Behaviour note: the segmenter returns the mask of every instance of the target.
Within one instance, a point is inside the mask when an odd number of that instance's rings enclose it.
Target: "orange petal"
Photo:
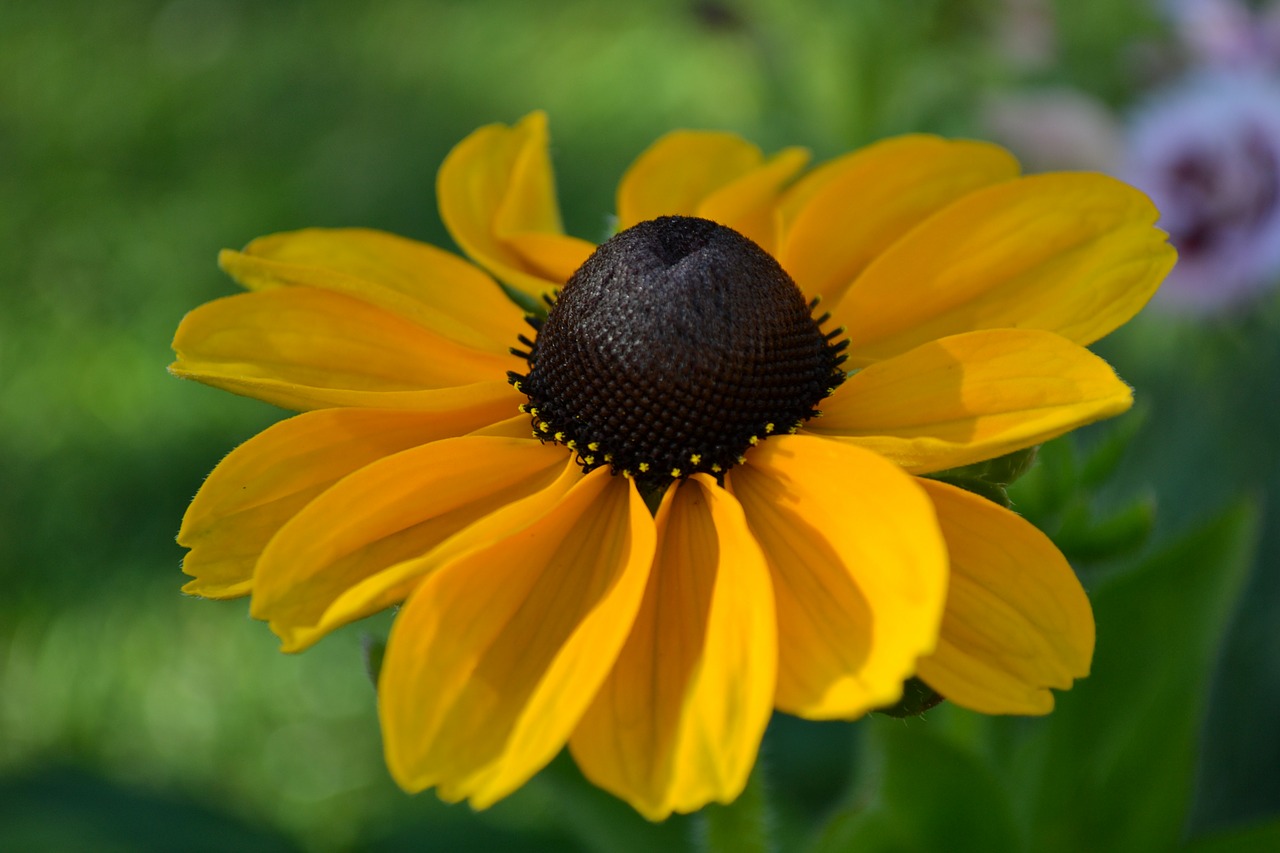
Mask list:
[[[1090,605],[1069,563],[1045,535],[1016,514],[971,493],[937,481],[920,480],[934,503],[951,558],[951,580],[938,648],[919,662],[919,676],[950,700],[968,709],[991,714],[1047,714],[1055,704],[1049,688],[1065,689],[1088,674],[1094,646],[1095,627]]]
[[[812,437],[784,436],[769,439],[747,454],[747,463],[731,470],[726,482],[743,507],[752,532],[768,560],[777,602],[779,665],[776,705],[779,709],[812,719],[851,718],[899,699],[903,681],[914,673],[918,657],[934,649],[947,585],[947,556],[932,505],[914,480],[889,462],[868,451]]]
[[[696,215],[727,226],[752,240],[771,254],[775,253],[778,240],[778,219],[777,204],[783,187],[801,171],[810,158],[808,152],[800,148],[789,148],[773,156],[759,168],[748,172],[711,193],[698,204]]]
[[[438,785],[441,798],[452,801],[467,797],[477,809],[485,807],[520,786],[560,750],[615,661],[640,604],[653,555],[655,536],[652,518],[631,482],[598,468],[536,522],[438,570],[413,595],[395,620],[379,682],[380,708],[388,766],[397,782],[409,792]]]
[[[502,354],[512,345],[513,333],[521,326],[522,312],[485,273],[458,257],[435,247],[383,232],[363,229],[313,229],[271,235],[254,240],[241,252],[223,251],[218,261],[224,270],[247,288],[260,289],[286,285],[312,286],[352,296],[417,323],[439,336],[467,347]]]
[[[658,139],[633,162],[620,182],[617,194],[618,223],[619,231],[663,215],[698,216],[699,206],[717,191],[760,167],[765,159],[759,148],[731,133],[698,131],[674,131]]]
[[[523,365],[517,358],[465,347],[384,310],[343,294],[307,287],[283,287],[232,296],[210,302],[189,313],[178,328],[173,345],[179,359],[170,367],[172,373],[288,407],[315,408],[331,405],[406,407],[394,395],[433,389],[456,389],[503,380],[506,371]],[[494,391],[479,387],[461,395],[458,402],[494,396]]]
[[[1101,358],[1053,333],[1033,330],[997,329],[952,336],[934,341],[859,371],[820,404],[823,416],[807,423],[804,431],[867,447],[916,473],[941,470],[992,458],[1049,440],[1082,425],[1126,411],[1132,403],[1132,392]]]
[[[1153,227],[1158,212],[1145,196],[1111,177],[1087,173],[1060,173],[1025,177],[972,192],[918,225],[870,264],[831,310],[836,320],[849,328],[851,364],[865,365],[937,338],[980,329],[1012,327],[1050,330],[1082,345],[1093,342],[1128,320],[1147,302],[1174,262],[1175,254],[1164,233]]]
[[[820,296],[834,305],[864,268],[910,229],[951,202],[979,188],[1013,178],[1020,172],[1017,161],[1000,147],[976,141],[951,141],[928,135],[909,135],[882,141],[834,160],[806,176],[788,194],[785,204],[786,235],[777,258],[808,297]]]
[[[472,524],[560,481],[569,461],[563,449],[529,439],[471,436],[438,441],[385,457],[350,474],[311,501],[279,530],[262,554],[255,571],[251,615],[269,621],[288,652],[302,649],[336,626],[375,612],[401,599],[423,575],[439,564],[428,558],[434,549]],[[354,600],[339,601],[348,591],[381,574]],[[399,564],[415,560],[410,573],[395,571]]]
[[[188,593],[215,598],[232,597],[250,592],[254,566],[271,537],[313,498],[346,475],[381,458],[418,445],[467,432],[502,419],[510,407],[489,400],[481,405],[440,413],[389,410],[331,409],[307,413],[279,422],[230,452],[206,479],[185,514],[178,537],[179,544],[190,549],[183,562],[183,570],[194,578],[183,589]]]
[[[496,124],[479,128],[456,146],[442,164],[437,181],[437,194],[441,217],[454,240],[470,257],[507,284],[534,297],[564,284],[569,273],[583,262],[594,248],[590,243],[563,235],[549,154],[546,114],[534,111],[512,127]]]
[[[766,566],[736,501],[706,475],[697,475],[668,489],[657,515],[658,548],[642,607],[615,667],[571,738],[571,750],[587,778],[624,799],[651,820],[661,820],[674,811],[689,813],[712,801],[731,802],[744,788],[771,712],[776,654],[773,600]]]

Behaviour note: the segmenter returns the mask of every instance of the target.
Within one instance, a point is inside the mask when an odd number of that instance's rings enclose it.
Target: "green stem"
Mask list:
[[[771,837],[772,819],[761,763],[758,759],[744,792],[732,803],[727,805],[712,804],[703,808],[699,814],[700,848],[708,853],[773,853],[774,848]]]

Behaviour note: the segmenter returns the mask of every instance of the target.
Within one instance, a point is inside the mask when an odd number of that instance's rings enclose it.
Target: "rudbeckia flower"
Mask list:
[[[886,140],[805,173],[806,152],[791,148],[771,156],[730,133],[674,132],[657,141],[628,169],[617,192],[618,233],[598,247],[562,232],[542,114],[479,129],[451,151],[437,178],[441,218],[468,258],[378,231],[313,229],[269,236],[221,256],[221,267],[248,290],[191,311],[176,333],[173,373],[301,412],[238,446],[207,478],[182,522],[187,592],[216,599],[251,595],[251,615],[268,622],[288,652],[303,650],[337,627],[399,604],[377,685],[387,764],[399,785],[484,807],[515,790],[567,745],[585,775],[654,820],[733,798],[743,789],[773,709],[813,719],[854,718],[896,701],[913,675],[963,707],[989,713],[1040,714],[1089,667],[1095,633],[1089,604],[1068,563],[1044,535],[1009,509],[925,475],[1029,447],[1130,406],[1131,390],[1085,346],[1125,322],[1147,301],[1174,261],[1147,198],[1113,179],[1088,173],[1020,177],[1016,161],[995,145],[918,135]],[[497,284],[527,301],[542,300],[548,311],[526,313]]]

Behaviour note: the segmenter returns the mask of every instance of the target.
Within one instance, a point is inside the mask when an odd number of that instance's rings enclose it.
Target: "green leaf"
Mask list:
[[[918,716],[937,706],[944,698],[919,678],[911,677],[904,682],[902,697],[892,705],[877,709],[872,712],[898,718],[913,717]]]
[[[530,784],[548,794],[553,804],[554,824],[573,836],[585,851],[596,853],[643,853],[659,849],[666,853],[681,853],[690,849],[687,817],[676,815],[661,823],[653,823],[645,820],[629,805],[592,784],[583,777],[566,749],[532,780]]]
[[[1032,825],[1032,848],[1038,851],[1137,851],[1174,849],[1178,841],[1192,793],[1196,732],[1204,711],[1206,688],[1211,670],[1250,565],[1258,524],[1251,504],[1243,504],[1182,539],[1135,570],[1113,578],[1092,596],[1099,637],[1091,676],[1058,698],[1058,709],[1041,724],[1040,736],[1025,743],[1019,768],[1027,775],[1011,788],[1030,798],[1023,805]]]
[[[1039,444],[1031,447],[990,459],[942,471],[927,476],[943,478],[968,478],[979,479],[995,485],[1007,486],[1015,482],[1032,468],[1039,450]]]
[[[1280,819],[1243,829],[1217,833],[1193,840],[1182,848],[1187,853],[1258,853],[1258,851],[1273,851],[1280,850]]]
[[[766,788],[763,779],[764,772],[759,759],[744,791],[734,802],[726,805],[712,803],[704,807],[699,814],[699,849],[712,853],[768,853],[773,850],[771,818]]]
[[[1080,467],[1080,483],[1086,488],[1094,488],[1106,482],[1114,473],[1146,421],[1146,408],[1134,410],[1113,422],[1110,428],[1104,432],[1101,438],[1088,452]]]
[[[1042,527],[1044,520],[1063,511],[1076,493],[1078,488],[1078,474],[1075,450],[1070,436],[1065,436],[1040,446],[1035,463],[1008,491],[1016,510]]]
[[[814,853],[883,853],[902,851],[965,853],[990,853],[1021,848],[1007,795],[993,769],[979,757],[948,742],[923,721],[909,723],[877,716],[862,723],[873,754],[863,793],[866,808],[852,808],[840,814],[825,829],[814,847]]]
[[[931,475],[929,477],[969,491],[1005,508],[1009,508],[1011,504],[1010,500],[1004,487],[979,478],[940,473]]]
[[[1006,508],[1010,508],[1010,500],[1006,488],[1031,470],[1039,449],[1038,445],[1002,456],[968,465],[928,474],[929,478],[948,483],[979,495]]]
[[[386,640],[380,636],[367,632],[361,634],[361,646],[366,674],[376,689],[386,649]]]
[[[1102,560],[1137,551],[1148,541],[1155,524],[1155,499],[1149,496],[1132,503],[1101,521],[1095,521],[1087,505],[1076,504],[1064,515],[1060,528],[1054,536],[1055,543],[1072,562],[1086,562]]]

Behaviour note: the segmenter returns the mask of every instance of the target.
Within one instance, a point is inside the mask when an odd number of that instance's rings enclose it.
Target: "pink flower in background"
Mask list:
[[[1013,151],[1030,171],[1078,170],[1112,172],[1121,158],[1125,142],[1123,127],[1115,115],[1098,99],[1078,90],[1065,86],[1004,93],[989,98],[983,103],[979,116],[984,134]]]
[[[1224,69],[1275,69],[1280,66],[1280,4],[1270,3],[1256,12],[1239,0],[1169,0],[1167,7],[1180,38],[1196,62],[1205,67]]]
[[[1270,76],[1251,72],[1199,74],[1155,97],[1133,117],[1122,176],[1149,194],[1162,214],[1160,222],[1179,251],[1179,261],[1155,301],[1163,306],[1194,311],[1225,310],[1243,303],[1280,280],[1280,82]]]

